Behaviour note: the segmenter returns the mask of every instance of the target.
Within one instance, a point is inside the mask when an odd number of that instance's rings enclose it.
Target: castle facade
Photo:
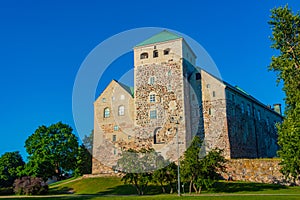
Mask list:
[[[265,105],[238,87],[233,86],[225,82],[196,66],[196,55],[183,37],[167,31],[162,31],[134,47],[134,87],[129,87],[113,79],[97,99],[94,104],[94,119],[93,174],[110,173],[115,165],[122,152],[131,149],[153,148],[168,160],[177,160],[177,146],[182,155],[189,145],[193,137],[198,134],[203,140],[203,149],[206,153],[215,148],[224,149],[224,155],[227,159],[236,158],[268,158],[275,157],[278,149],[275,124],[282,121],[280,104],[275,104],[273,108]]]

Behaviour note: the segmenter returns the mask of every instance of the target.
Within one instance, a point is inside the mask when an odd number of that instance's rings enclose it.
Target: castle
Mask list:
[[[129,87],[113,79],[94,103],[94,119],[93,174],[104,173],[110,173],[122,151],[130,149],[153,148],[167,159],[172,160],[177,160],[176,148],[178,147],[181,155],[188,147],[193,137],[198,134],[203,140],[203,150],[207,152],[217,147],[224,150],[224,155],[227,159],[236,158],[268,158],[275,157],[278,149],[275,123],[282,121],[280,104],[275,104],[273,108],[265,105],[238,87],[233,86],[217,78],[201,68],[196,66],[196,56],[192,49],[182,37],[168,31],[163,31],[134,46],[134,87]]]

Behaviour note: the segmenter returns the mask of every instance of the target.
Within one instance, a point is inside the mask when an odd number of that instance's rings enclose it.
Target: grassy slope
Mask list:
[[[62,193],[71,192],[77,194],[89,194],[112,195],[132,195],[137,193],[134,187],[130,185],[126,185],[121,182],[121,179],[117,177],[99,177],[97,178],[87,178],[76,180],[72,182],[64,184],[54,185],[50,185],[50,189],[52,193]],[[248,193],[255,194],[300,194],[300,187],[289,187],[277,185],[257,183],[235,182],[220,182],[216,184],[216,188],[212,191],[204,191],[203,194],[250,194]],[[160,193],[161,189],[157,186],[151,185],[148,190],[147,194],[156,194]],[[188,191],[187,186],[184,191],[186,192]]]
[[[162,195],[163,194],[152,196],[160,192],[160,187],[151,186],[148,192],[149,196],[135,196],[135,189],[130,185],[124,185],[118,177],[100,177],[98,178],[93,178],[79,179],[72,182],[61,184],[50,185],[50,190],[52,194],[65,193],[72,191],[76,195],[68,195],[42,198],[45,200],[50,199],[58,199],[63,200],[76,199],[80,200],[85,199],[99,200],[104,199],[127,199],[125,200],[134,199],[144,200],[157,199],[169,199],[173,200],[180,199],[195,199],[218,200],[236,200],[241,199],[245,200],[264,199],[270,200],[277,199],[300,199],[300,187],[287,187],[276,185],[254,183],[236,182],[222,182],[218,183],[214,191],[205,192],[200,196],[185,196],[179,197],[175,194],[169,195],[170,194]],[[26,199],[36,199],[33,197],[23,198]],[[11,198],[15,200],[20,198]]]
[[[62,184],[50,185],[50,192],[55,194],[56,193],[65,193],[86,194],[91,194],[108,195],[106,194],[114,195],[118,195],[135,194],[135,189],[130,185],[124,185],[120,178],[116,177],[100,177],[98,178],[88,178],[80,179],[76,181],[64,184]]]

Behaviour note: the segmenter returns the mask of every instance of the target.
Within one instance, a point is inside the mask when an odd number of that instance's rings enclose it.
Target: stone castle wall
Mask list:
[[[277,135],[275,125],[276,122],[282,122],[282,117],[269,108],[259,103],[254,101],[251,96],[234,88],[229,88],[227,87],[225,91],[226,93],[226,108],[228,128],[228,133],[230,145],[231,158],[272,158],[277,156],[276,151],[277,153],[278,148],[277,141]]]
[[[244,181],[264,183],[284,183],[286,182],[284,177],[280,172],[279,159],[232,159],[227,161],[226,168],[227,172],[221,174],[224,179],[227,180],[231,177],[233,181]]]

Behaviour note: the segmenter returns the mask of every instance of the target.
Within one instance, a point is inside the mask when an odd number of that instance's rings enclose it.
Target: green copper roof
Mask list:
[[[235,88],[247,95],[249,96],[249,94],[241,88],[237,86],[235,86]]]
[[[166,41],[173,40],[180,38],[181,38],[181,37],[177,35],[166,30],[163,31],[151,37],[140,43],[136,45],[136,47],[141,46],[157,43]]]

